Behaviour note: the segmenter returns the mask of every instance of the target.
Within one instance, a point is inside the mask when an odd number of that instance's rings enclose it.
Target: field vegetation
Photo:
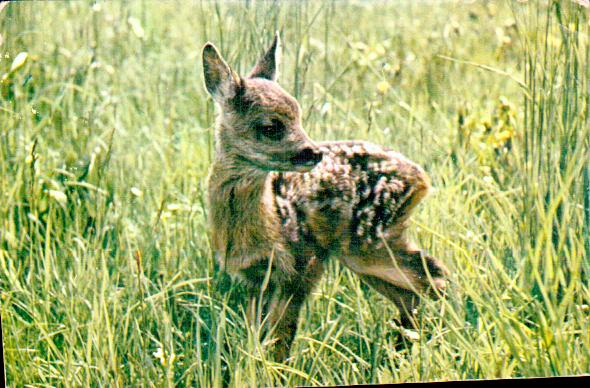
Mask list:
[[[582,374],[590,372],[590,51],[587,1],[349,1],[287,2],[139,1],[123,2],[21,2],[9,4],[0,14],[0,288],[7,377],[10,386],[259,386],[328,385]],[[395,325],[396,309],[334,260],[304,310],[291,359],[285,365],[268,360],[257,331],[245,324],[244,289],[216,269],[209,243],[205,183],[213,152],[214,106],[203,85],[200,51],[206,41],[213,41],[236,71],[246,74],[278,29],[282,35],[283,53],[280,83],[299,100],[304,112],[304,127],[313,139],[363,139],[390,146],[423,165],[432,178],[434,190],[419,208],[411,227],[413,237],[451,269],[451,284],[447,299],[427,302],[420,312],[420,330],[409,334]]]

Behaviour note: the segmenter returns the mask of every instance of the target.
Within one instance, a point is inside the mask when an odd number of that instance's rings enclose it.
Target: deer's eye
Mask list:
[[[279,120],[273,119],[270,125],[259,124],[255,127],[258,137],[265,137],[271,140],[276,141],[281,140],[284,136],[286,132],[284,124]]]

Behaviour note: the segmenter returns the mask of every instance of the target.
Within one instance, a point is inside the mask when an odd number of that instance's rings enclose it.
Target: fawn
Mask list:
[[[401,324],[406,327],[415,325],[413,315],[421,294],[440,295],[445,288],[448,271],[442,263],[418,249],[405,236],[408,217],[430,188],[429,180],[423,169],[400,154],[380,146],[360,141],[313,142],[303,130],[299,103],[276,82],[279,62],[280,46],[278,32],[270,47],[247,77],[241,77],[229,67],[213,44],[207,42],[202,51],[205,86],[218,108],[215,136],[215,159],[210,170],[208,195],[213,247],[219,267],[245,282],[249,297],[247,313],[250,320],[262,318],[274,336],[273,356],[280,360],[286,360],[295,335],[299,312],[305,300],[320,279],[327,259],[333,255],[371,287],[391,300],[400,310]]]

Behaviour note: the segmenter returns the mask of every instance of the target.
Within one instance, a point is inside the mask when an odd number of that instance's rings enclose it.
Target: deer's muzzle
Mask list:
[[[308,167],[312,167],[318,164],[322,160],[323,156],[321,152],[310,147],[306,147],[290,159],[291,163],[295,166]]]

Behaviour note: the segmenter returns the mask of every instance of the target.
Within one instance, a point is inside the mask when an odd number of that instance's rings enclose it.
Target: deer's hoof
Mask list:
[[[435,298],[439,298],[444,297],[446,296],[447,292],[448,281],[444,278],[436,277],[438,278],[433,278],[432,281],[430,292],[431,296]]]

